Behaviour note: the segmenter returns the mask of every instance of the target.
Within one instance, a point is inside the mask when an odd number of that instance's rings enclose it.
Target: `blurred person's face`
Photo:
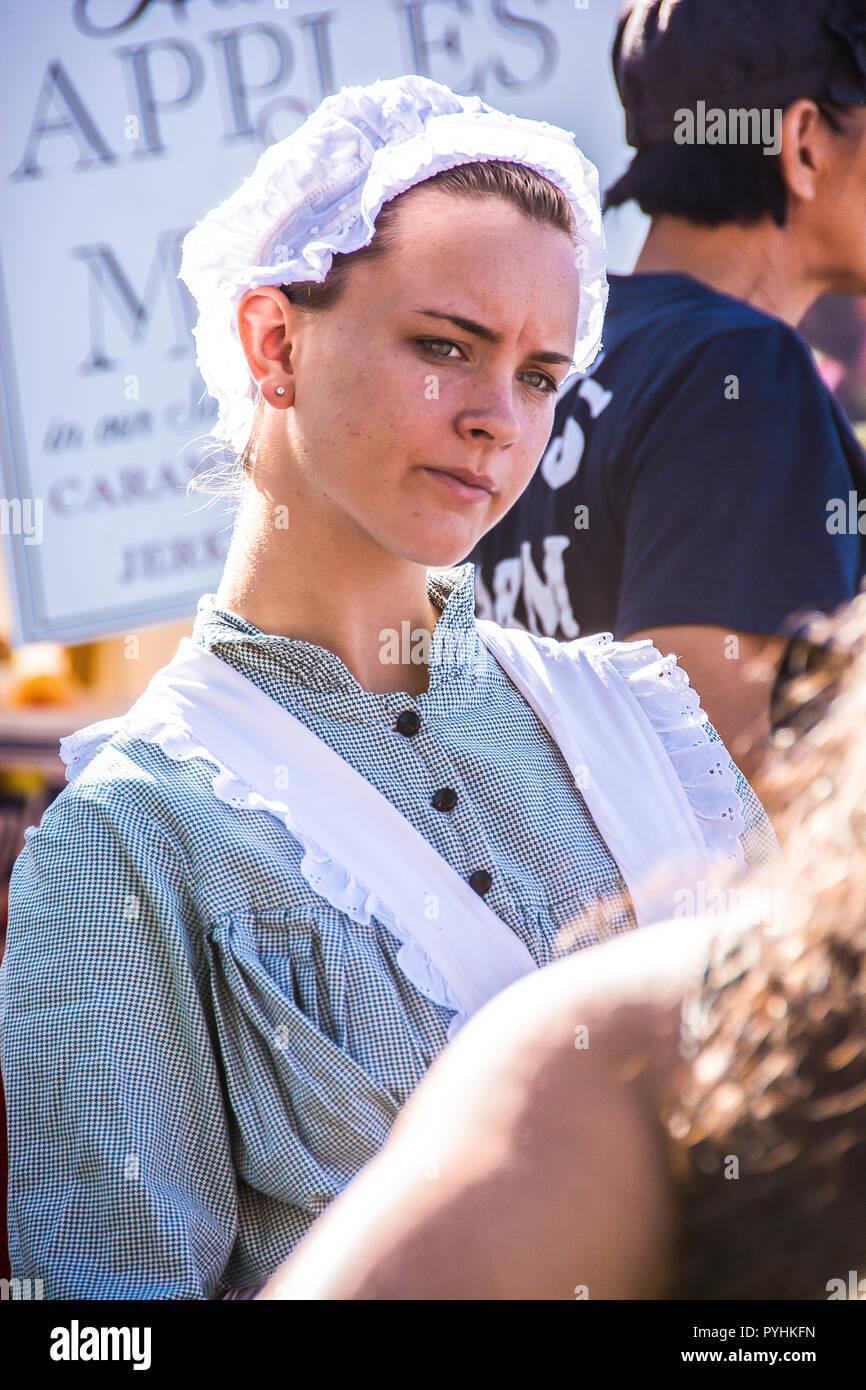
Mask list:
[[[813,229],[817,253],[822,261],[829,289],[838,294],[866,295],[866,108],[845,116],[841,132],[826,131],[826,161],[817,190],[817,196],[808,213]]]
[[[265,410],[259,455],[266,462],[262,483],[276,485],[310,522],[338,528],[349,542],[365,537],[392,554],[423,565],[446,566],[461,560],[522,494],[540,460],[551,431],[556,393],[570,369],[578,314],[579,280],[572,240],[558,228],[535,222],[499,195],[471,198],[419,188],[402,201],[396,244],[382,260],[355,265],[335,306],[306,315],[287,303],[285,337],[291,348],[285,410]],[[480,325],[498,341],[453,322],[448,315]],[[564,361],[545,361],[544,354],[559,354]]]

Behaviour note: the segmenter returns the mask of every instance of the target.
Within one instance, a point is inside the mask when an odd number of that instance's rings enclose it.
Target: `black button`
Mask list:
[[[475,871],[470,877],[468,881],[471,888],[483,897],[489,890],[492,885],[492,876],[489,871],[485,869]]]
[[[417,734],[421,726],[421,720],[419,714],[415,711],[410,709],[402,712],[397,718],[394,727],[395,731],[406,737],[410,737]]]
[[[446,788],[438,789],[434,794],[432,798],[432,804],[434,808],[442,812],[450,812],[457,805],[458,799],[457,793],[451,788]]]

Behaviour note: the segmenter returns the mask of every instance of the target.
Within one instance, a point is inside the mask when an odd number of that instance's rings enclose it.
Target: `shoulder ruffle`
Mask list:
[[[741,838],[745,828],[742,799],[738,791],[736,771],[723,742],[711,739],[707,729],[709,718],[701,706],[698,693],[690,687],[690,679],[673,653],[663,656],[648,637],[632,641],[615,641],[611,633],[603,633],[562,644],[563,652],[580,649],[595,661],[609,662],[627,684],[668,753],[696,819],[709,853],[743,862],[744,856]]]
[[[65,775],[66,781],[72,781],[82,773],[96,755],[111,739],[124,723],[124,716],[115,716],[88,725],[68,735],[61,737],[59,741],[59,752],[66,769]]]

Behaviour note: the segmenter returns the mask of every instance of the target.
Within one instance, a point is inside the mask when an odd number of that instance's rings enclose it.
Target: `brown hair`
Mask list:
[[[635,153],[628,168],[605,193],[604,212],[634,200],[644,214],[651,217],[678,216],[694,224],[711,227],[734,223],[749,226],[769,216],[778,227],[784,227],[788,219],[789,195],[779,154],[769,155],[758,144],[680,145],[670,143],[643,147]],[[844,104],[823,100],[815,103],[831,131],[844,137],[856,133],[849,123],[862,108],[857,104]]]
[[[665,1118],[680,1205],[676,1275],[667,1296],[674,1299],[824,1299],[866,1258],[866,1001],[866,595],[862,594],[825,624],[826,669],[811,670],[790,692],[804,716],[789,747],[771,756],[764,781],[765,804],[774,815],[787,862],[767,876],[785,892],[782,920],[762,923],[711,952],[702,986],[685,1002],[683,1059]]]
[[[442,171],[397,195],[384,204],[376,218],[374,235],[367,245],[351,253],[335,253],[324,282],[298,282],[279,287],[290,301],[304,312],[324,312],[335,305],[345,290],[352,268],[360,263],[381,260],[393,247],[397,237],[399,204],[416,189],[433,187],[462,196],[502,196],[530,218],[563,231],[577,244],[576,222],[568,198],[561,189],[532,168],[511,161],[488,160],[461,164]],[[255,412],[248,442],[235,462],[192,479],[187,489],[231,497],[239,503],[244,495],[245,479],[252,475],[264,399],[256,387]]]

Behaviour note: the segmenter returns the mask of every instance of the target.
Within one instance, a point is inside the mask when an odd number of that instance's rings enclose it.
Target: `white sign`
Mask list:
[[[238,186],[266,145],[287,135],[329,94],[344,86],[416,71],[462,92],[477,92],[493,105],[570,128],[608,182],[624,165],[623,120],[610,73],[609,50],[618,6],[612,0],[338,0],[326,5],[285,0],[32,0],[18,6],[4,0],[0,59],[5,109],[2,133],[4,209],[0,234],[0,366],[2,370],[2,522],[16,607],[15,641],[84,641],[193,615],[197,597],[217,586],[232,531],[228,505],[186,488],[217,412],[194,366],[194,303],[177,276],[181,240],[189,227]]]

